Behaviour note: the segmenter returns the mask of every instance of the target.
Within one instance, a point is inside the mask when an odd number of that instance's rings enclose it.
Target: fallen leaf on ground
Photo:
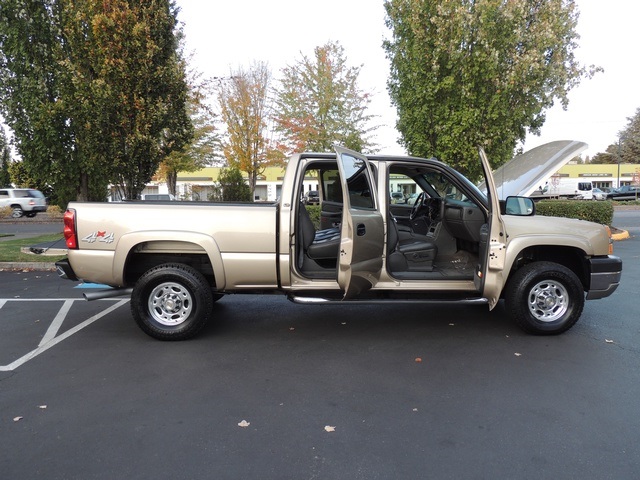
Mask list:
[[[250,424],[250,422],[245,421],[247,420],[242,420],[242,421],[238,423],[238,426],[245,428],[249,426]]]
[[[415,360],[416,363],[418,363],[422,362],[422,358],[420,357],[416,357]]]
[[[334,426],[325,426],[324,428],[326,432],[335,432],[335,428],[337,428]]]

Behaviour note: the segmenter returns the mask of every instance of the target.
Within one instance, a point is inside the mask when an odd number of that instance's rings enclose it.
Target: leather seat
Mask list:
[[[302,244],[304,253],[313,260],[336,259],[338,258],[340,242],[340,232],[339,228],[334,228],[316,231],[312,221],[304,205],[300,205],[298,215],[299,226],[302,237]]]
[[[395,219],[390,214],[388,217],[387,260],[387,267],[390,272],[429,272],[433,271],[433,263],[437,253],[437,246],[429,240],[415,237],[411,237],[400,239]]]

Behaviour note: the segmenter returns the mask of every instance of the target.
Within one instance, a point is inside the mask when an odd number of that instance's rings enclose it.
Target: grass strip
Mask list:
[[[48,234],[35,237],[11,240],[4,240],[0,242],[0,262],[40,262],[45,263],[54,262],[66,257],[63,255],[58,255],[54,256],[46,255],[26,254],[21,252],[21,247],[29,247],[38,245],[42,248],[46,248],[51,245],[54,248],[66,248],[62,234]]]

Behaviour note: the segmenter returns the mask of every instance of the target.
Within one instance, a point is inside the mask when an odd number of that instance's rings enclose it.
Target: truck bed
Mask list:
[[[205,255],[209,257],[219,288],[265,288],[277,286],[276,267],[276,236],[278,205],[274,203],[261,203],[239,204],[199,202],[132,202],[110,203],[82,203],[74,202],[68,206],[76,211],[79,250],[69,250],[69,260],[79,278],[95,278],[98,274],[102,283],[115,286],[125,285],[126,264],[131,255]]]

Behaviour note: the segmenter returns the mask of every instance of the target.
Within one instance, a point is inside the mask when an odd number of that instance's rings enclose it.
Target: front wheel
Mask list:
[[[542,261],[529,264],[516,271],[510,280],[505,291],[505,298],[506,308],[518,325],[527,332],[540,335],[548,335],[559,334],[571,328],[578,320],[582,312],[585,300],[583,286],[575,273],[562,265],[551,262]]]
[[[202,328],[210,317],[214,300],[211,287],[204,276],[198,271],[193,268],[183,264],[164,264],[152,268],[142,275],[134,287],[131,299],[131,312],[138,326],[146,333],[152,337],[161,340],[183,340],[195,336]]]

